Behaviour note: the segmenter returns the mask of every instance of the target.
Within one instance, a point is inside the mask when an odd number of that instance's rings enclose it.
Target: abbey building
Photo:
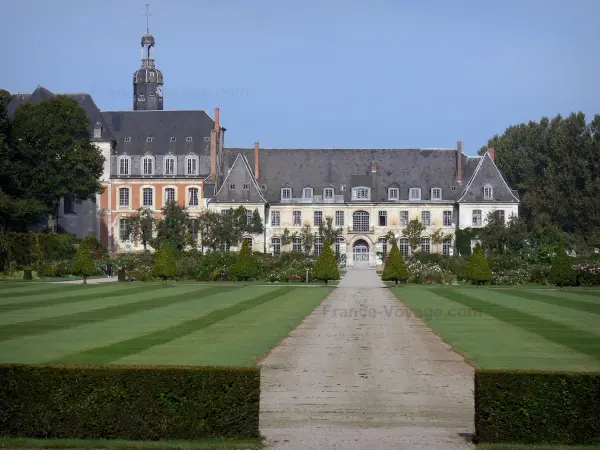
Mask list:
[[[164,110],[163,73],[156,67],[154,54],[155,38],[148,32],[141,38],[142,66],[133,74],[133,110],[101,111],[88,93],[67,93],[88,113],[90,134],[105,158],[103,178],[104,191],[95,200],[78,204],[66,197],[62,203],[59,226],[82,237],[92,232],[112,252],[140,250],[142,245],[126,240],[125,219],[140,207],[149,208],[159,217],[161,209],[170,200],[186,206],[193,215],[205,209],[225,210],[242,205],[253,211],[258,209],[266,226],[264,235],[245,237],[255,250],[276,253],[286,250],[302,250],[300,240],[297,236],[285,249],[281,237],[286,229],[293,234],[307,225],[316,233],[320,224],[330,217],[334,226],[343,230],[335,246],[349,266],[375,266],[388,249],[385,235],[390,231],[400,238],[399,247],[407,255],[411,250],[403,231],[410,220],[417,219],[426,227],[416,251],[453,253],[456,229],[484,226],[488,213],[493,212],[505,220],[518,213],[519,198],[516,192],[508,186],[495,164],[493,148],[483,156],[472,157],[463,154],[460,141],[452,148],[335,149],[263,149],[256,143],[252,148],[228,148],[224,146],[225,128],[221,126],[218,107],[210,116],[205,110]],[[22,103],[43,101],[55,95],[39,85],[32,94],[17,94],[8,107],[11,116]],[[314,247],[316,254],[322,249],[322,242],[317,235]]]

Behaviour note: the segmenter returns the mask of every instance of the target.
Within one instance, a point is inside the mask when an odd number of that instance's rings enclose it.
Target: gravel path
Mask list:
[[[269,449],[442,449],[460,449],[475,448],[461,434],[473,433],[473,370],[419,319],[412,316],[383,284],[374,270],[349,270],[333,293],[278,347],[272,351],[262,363],[261,428]]]

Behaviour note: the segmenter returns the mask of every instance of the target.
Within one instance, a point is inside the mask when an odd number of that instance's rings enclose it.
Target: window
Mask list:
[[[295,226],[302,226],[301,211],[298,210],[294,210],[292,213],[292,225]]]
[[[431,212],[429,211],[422,211],[421,214],[421,221],[423,225],[427,227],[431,226]]]
[[[243,184],[243,190],[249,190],[249,184]]]
[[[229,252],[230,250],[230,244],[228,243],[224,243],[220,245],[220,248],[222,252]]]
[[[204,141],[205,143],[209,143],[210,141],[210,137],[204,137]]]
[[[383,237],[381,238],[379,238],[377,242],[381,244],[382,244],[382,253],[381,258],[383,262],[385,262],[387,258],[388,252],[388,242],[387,238]]]
[[[318,257],[321,253],[323,249],[323,242],[321,237],[320,236],[316,236],[314,242],[314,254]]]
[[[400,211],[399,215],[400,225],[403,226],[407,226],[409,222],[409,211]]]
[[[456,191],[456,186],[452,186],[451,189],[452,191]]]
[[[171,137],[170,140],[171,143],[176,142],[176,137]]]
[[[281,200],[290,200],[292,195],[292,191],[291,188],[282,188],[281,193]]]
[[[408,257],[410,249],[408,239],[405,237],[398,239],[398,244],[400,252],[401,252],[404,257]]]
[[[416,201],[421,200],[421,189],[419,188],[410,188],[409,193],[409,200]]]
[[[121,207],[125,207],[129,206],[130,200],[130,192],[129,188],[119,188],[119,206]]]
[[[280,226],[280,211],[272,210],[271,213],[271,226]]]
[[[302,242],[300,237],[296,236],[294,236],[292,240],[292,250],[295,252],[302,252]]]
[[[322,211],[315,211],[314,214],[314,226],[319,226],[323,224],[323,215]]]
[[[429,253],[430,251],[430,238],[425,237],[421,239],[421,252]]]
[[[450,254],[450,252],[453,247],[452,238],[445,238],[443,241],[443,254],[449,256]]]
[[[75,214],[74,205],[74,200],[72,196],[68,196],[63,198],[63,208],[64,214]]]
[[[341,184],[340,189],[342,192],[346,191],[346,185],[342,185]]]
[[[432,188],[431,191],[431,200],[436,201],[442,200],[442,189],[440,188]]]
[[[324,200],[333,200],[334,198],[334,189],[332,188],[327,188],[325,189],[324,190]]]
[[[165,188],[165,205],[169,203],[175,202],[175,189],[173,188]]]
[[[192,137],[186,137],[186,142],[192,142]]]
[[[252,223],[253,216],[253,212],[247,210],[246,213],[246,222],[249,227]]]
[[[188,202],[189,206],[198,206],[199,204],[199,189],[197,188],[189,188],[188,193]]]
[[[378,216],[378,222],[379,226],[387,226],[387,211],[379,211]]]
[[[494,214],[494,216],[499,222],[504,223],[505,223],[505,211],[503,210],[495,210],[493,214]]]
[[[399,198],[399,189],[397,188],[389,188],[388,191],[388,200],[398,200]]]
[[[147,137],[146,142],[148,142],[148,143],[153,141],[153,137]]]
[[[370,189],[366,187],[356,187],[358,188],[353,188],[352,193],[352,199],[355,200],[370,200]]]
[[[335,214],[335,226],[339,227],[343,227],[344,226],[345,218],[344,211],[336,211]]]
[[[118,169],[119,167],[118,174],[121,175],[130,175],[130,158],[126,156],[121,156],[120,155],[119,160]]]
[[[313,189],[308,187],[303,189],[303,199],[306,200],[311,200],[312,202],[313,194]]]
[[[370,222],[369,213],[365,211],[357,211],[353,213],[353,231],[358,232],[368,232],[370,228]]]
[[[198,173],[198,159],[194,156],[188,156],[186,159],[186,175],[197,175]]]
[[[450,210],[446,210],[448,211],[443,211],[443,226],[448,227],[452,226],[452,211]]]
[[[265,184],[261,184],[261,189],[263,190],[267,190],[267,185]]]
[[[119,220],[119,239],[120,241],[124,241],[128,240],[128,219],[123,218]]]
[[[152,206],[153,204],[153,189],[151,188],[143,188],[143,196],[142,194],[143,200],[143,206]]]
[[[478,210],[473,210],[472,215],[472,225],[475,226],[481,226],[482,224],[482,210],[476,209]]]
[[[281,251],[281,242],[280,238],[275,237],[271,239],[271,245],[273,250],[273,254],[275,255],[279,255]]]
[[[247,242],[248,246],[248,247],[252,252],[253,246],[253,239],[249,237],[245,237],[247,238],[243,238],[243,242]]]
[[[174,175],[175,173],[175,158],[171,157],[166,157],[164,161],[164,174],[167,175]]]
[[[235,190],[235,184],[229,184],[229,190]]]
[[[493,187],[489,186],[485,186],[483,189],[484,197],[485,200],[492,200],[493,198]]]
[[[149,156],[147,156],[142,158],[142,174],[145,175],[153,175],[154,171],[153,157]]]
[[[229,210],[227,209],[222,209],[221,212],[221,216],[223,217],[227,217],[227,216],[229,212]]]
[[[102,134],[102,127],[98,126],[97,125],[94,129],[94,138],[96,139],[100,139]]]
[[[131,137],[125,137],[124,141],[125,143],[129,143],[131,141]]]

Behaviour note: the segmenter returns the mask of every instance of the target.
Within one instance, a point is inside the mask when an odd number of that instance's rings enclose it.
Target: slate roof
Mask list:
[[[246,158],[243,154],[237,153],[232,165],[225,175],[222,183],[219,189],[215,195],[210,201],[224,203],[230,202],[235,203],[267,203]]]
[[[341,195],[344,202],[351,202],[352,187],[365,186],[371,188],[371,202],[388,202],[388,187],[399,187],[399,201],[409,201],[409,188],[421,188],[421,201],[431,201],[431,189],[435,187],[442,188],[442,201],[459,201],[469,180],[472,188],[484,181],[495,186],[495,201],[510,202],[517,201],[491,159],[484,165],[480,165],[481,157],[471,157],[461,154],[463,171],[462,184],[457,183],[457,149],[259,149],[259,175],[258,184],[262,187],[266,185],[263,195],[269,203],[280,203],[281,187],[292,187],[292,198],[300,198],[303,187],[312,187],[315,195],[321,195],[325,187],[334,187],[336,195]],[[254,148],[225,148],[220,169],[221,179],[227,174],[239,154],[244,155],[250,168],[254,168]],[[479,194],[471,194],[462,201],[479,201]],[[232,201],[226,194],[221,194],[215,201]],[[376,173],[371,173],[372,163],[375,163]]]
[[[90,95],[86,93],[67,93],[61,95],[65,95],[76,101],[85,111],[90,119],[88,130],[92,139],[94,135],[93,130],[98,121],[102,127],[102,134],[100,140],[109,141],[114,139],[114,138],[109,128],[105,123],[100,111]],[[9,117],[12,117],[18,108],[25,103],[30,103],[35,104],[53,98],[56,94],[39,85],[31,94],[26,94],[22,93],[16,94],[7,107]]]
[[[210,155],[210,133],[214,126],[214,120],[203,110],[139,110],[137,111],[103,111],[102,116],[115,137],[117,143],[114,154],[141,155],[149,153],[157,155],[171,154],[176,155],[186,155],[192,153],[199,155]],[[188,137],[192,138],[192,142],[186,142]],[[151,143],[146,139],[152,137]],[[173,143],[170,138],[176,138]],[[128,137],[130,142],[125,142]]]
[[[508,186],[488,152],[483,155],[478,158],[478,164],[473,174],[469,179],[463,193],[458,201],[461,203],[492,203],[496,202],[511,203],[519,203],[518,195]],[[490,185],[493,189],[493,200],[488,200],[484,199],[483,188]]]

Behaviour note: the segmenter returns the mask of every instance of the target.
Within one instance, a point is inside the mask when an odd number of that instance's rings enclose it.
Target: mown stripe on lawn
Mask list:
[[[75,303],[85,301],[103,298],[117,297],[137,294],[164,288],[170,285],[150,285],[146,284],[141,286],[123,287],[119,286],[121,290],[98,292],[91,294],[83,294],[75,296],[70,296],[31,301],[30,302],[18,303],[0,304],[0,312],[18,311],[19,310],[43,307],[55,306],[63,304]]]
[[[21,322],[0,326],[0,342],[29,335],[46,333],[54,331],[67,329],[86,324],[94,323],[117,318],[126,315],[134,314],[143,311],[167,306],[197,298],[202,298],[233,289],[221,287],[201,288],[181,295],[175,287],[167,286],[175,293],[170,295],[165,291],[165,296],[88,311],[25,322]]]
[[[530,291],[506,289],[502,291],[502,294],[507,294],[516,297],[537,301],[552,305],[576,310],[596,314],[600,314],[600,304],[583,301],[569,298],[553,296]]]
[[[600,290],[588,290],[582,289],[580,290],[571,289],[564,291],[566,292],[573,293],[579,295],[584,295],[591,296],[596,298],[600,298]]]
[[[282,296],[294,290],[294,287],[280,287],[280,288],[207,314],[158,331],[134,338],[125,340],[106,346],[94,348],[73,354],[50,362],[50,364],[107,364],[118,359],[143,351],[158,345],[162,345],[207,327],[232,316]]]
[[[46,288],[40,289],[16,292],[8,292],[6,296],[4,293],[0,294],[0,299],[16,298],[30,296],[39,295],[57,292],[71,292],[81,290],[91,290],[103,287],[105,287],[103,283],[99,283],[95,284],[74,284],[67,286],[60,286],[60,288],[44,287]]]
[[[573,349],[600,361],[600,342],[597,336],[584,331],[575,329],[559,323],[551,321],[514,309],[480,299],[456,290],[445,288],[429,288],[428,290],[435,294],[479,311],[511,325],[517,326],[523,329],[536,334],[548,340]]]

